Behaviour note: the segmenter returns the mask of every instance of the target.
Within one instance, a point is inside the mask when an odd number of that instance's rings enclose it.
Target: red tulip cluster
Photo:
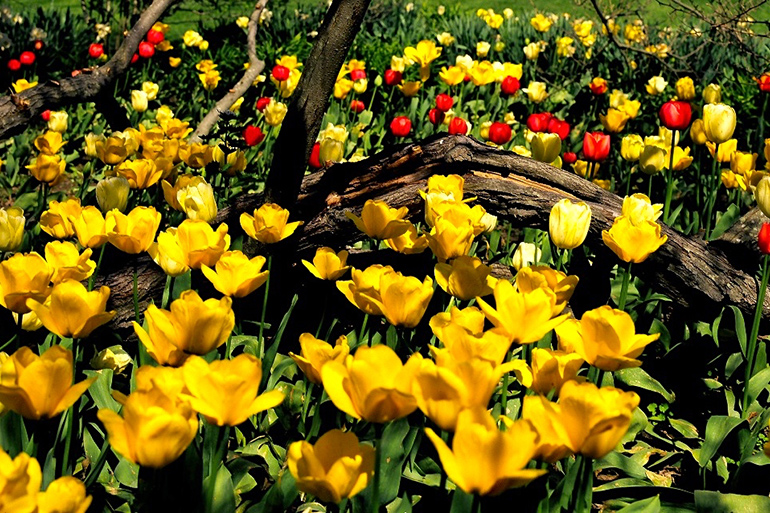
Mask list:
[[[10,59],[7,63],[7,68],[11,71],[17,71],[23,66],[29,66],[33,65],[36,59],[35,53],[31,51],[25,51],[20,54],[19,59]]]
[[[546,112],[544,113],[538,113],[530,115],[527,120],[527,126],[530,131],[538,132],[556,133],[563,141],[568,137],[571,127],[566,121],[554,117],[551,113]]]

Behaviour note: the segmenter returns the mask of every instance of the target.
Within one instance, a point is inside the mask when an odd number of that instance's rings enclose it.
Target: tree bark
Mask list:
[[[325,113],[339,72],[362,22],[371,0],[334,0],[328,11],[294,93],[279,135],[275,143],[271,169],[266,182],[266,196],[268,200],[289,209],[293,208],[300,190],[305,170]]]
[[[585,201],[592,208],[592,222],[586,242],[597,255],[591,264],[584,262],[581,286],[586,297],[603,302],[607,296],[610,269],[619,261],[603,244],[601,234],[620,214],[622,202],[619,197],[576,175],[510,152],[490,147],[466,136],[435,136],[423,142],[389,149],[360,162],[337,164],[305,177],[295,210],[291,210],[291,220],[304,219],[306,224],[294,235],[296,251],[290,255],[293,264],[298,265],[301,258],[309,259],[317,247],[329,246],[339,250],[365,238],[345,215],[346,211],[359,212],[367,199],[385,200],[393,207],[408,206],[411,219],[416,222],[423,218],[423,205],[417,191],[425,188],[427,179],[434,174],[458,174],[464,177],[466,196],[477,196],[476,202],[493,214],[517,227],[533,227],[547,230],[549,214],[553,204],[564,198]],[[677,314],[690,319],[706,319],[728,305],[735,305],[748,315],[754,310],[758,283],[752,274],[735,267],[716,244],[684,236],[664,226],[668,241],[644,263],[634,265],[634,274],[670,298]],[[227,222],[232,236],[242,234],[238,219],[242,212],[251,211],[266,201],[262,195],[246,195],[236,198],[232,205],[218,213],[217,222]],[[132,305],[116,304],[115,297],[131,297],[129,292],[118,290],[132,283],[125,277],[126,271],[117,270],[102,280],[113,288],[113,308],[119,309],[118,326],[133,318]],[[148,286],[141,291],[141,303],[152,297],[159,303],[164,277],[160,268],[150,263],[140,281]],[[281,288],[291,288],[306,278],[306,273],[298,269],[296,283],[281,282]],[[405,260],[413,257],[380,251],[378,257]],[[759,252],[743,255],[757,269]],[[281,244],[258,248],[259,252],[279,251]],[[769,297],[764,304],[764,319],[770,319],[770,301]],[[510,275],[497,267],[498,275]],[[351,254],[351,263],[361,266],[362,260],[357,264]]]

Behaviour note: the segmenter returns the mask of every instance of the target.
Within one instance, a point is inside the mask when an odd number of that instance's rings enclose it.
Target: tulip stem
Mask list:
[[[382,447],[382,426],[378,423],[375,427],[375,434],[376,438],[374,442],[375,448],[375,463],[373,481],[372,499],[371,508],[372,513],[379,513],[380,493],[380,483],[381,465],[382,461],[381,457]]]
[[[93,273],[89,278],[88,285],[88,290],[91,291],[93,290],[95,279],[99,271],[107,244],[105,242],[101,247],[99,255],[96,266]]]
[[[362,345],[365,334],[369,315],[365,313],[361,328],[359,334],[357,342],[357,345]]]
[[[174,278],[170,275],[167,275],[163,293],[162,297],[161,308],[165,309],[168,305],[171,294],[172,286]]]
[[[628,265],[624,271],[618,303],[618,310],[624,310],[626,305],[627,294],[630,282],[632,262],[629,262]]]
[[[271,278],[272,255],[269,255],[267,259],[268,269],[268,276],[265,285],[265,289],[261,314],[258,340],[260,345],[259,352],[259,357],[261,361],[264,358],[265,350],[265,343],[263,337],[265,321],[266,312],[268,301],[269,289]]]
[[[471,513],[481,513],[481,497],[479,493],[474,493],[473,498],[471,509]]]
[[[757,301],[752,326],[751,334],[748,340],[747,357],[743,390],[742,413],[744,418],[747,416],[749,404],[749,382],[753,375],[757,348],[757,340],[766,290],[770,276],[770,267],[769,265],[770,255],[764,255],[762,262],[762,273],[761,284],[757,294]]]
[[[673,193],[674,173],[674,159],[676,144],[677,129],[675,129],[672,134],[669,164],[669,172],[667,178],[666,193],[663,217],[665,222],[670,225],[669,212],[670,214],[670,205]]]
[[[714,159],[712,167],[712,175],[708,181],[709,182],[708,193],[706,208],[706,219],[705,238],[708,239],[711,232],[712,218],[712,214],[716,201],[718,193],[718,172],[720,167],[718,150],[720,145],[716,142],[714,153]]]

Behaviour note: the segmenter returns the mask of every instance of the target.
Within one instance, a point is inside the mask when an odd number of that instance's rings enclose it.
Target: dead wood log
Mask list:
[[[464,177],[467,196],[473,196],[488,211],[516,227],[547,228],[551,206],[562,198],[585,201],[592,207],[593,217],[586,244],[597,252],[597,261],[592,267],[607,276],[612,265],[618,261],[601,242],[601,233],[620,214],[622,199],[573,174],[507,151],[496,149],[464,136],[436,136],[422,142],[388,149],[361,162],[338,164],[305,177],[298,203],[290,218],[306,220],[301,232],[296,233],[291,252],[282,251],[295,266],[301,258],[308,258],[319,245],[343,248],[364,237],[343,213],[349,210],[358,212],[367,199],[381,199],[393,206],[407,206],[414,222],[422,218],[422,202],[418,194],[431,175],[456,173]],[[691,319],[705,319],[727,305],[735,305],[748,315],[753,312],[758,283],[752,275],[734,266],[717,245],[681,235],[668,227],[663,227],[669,241],[645,262],[634,266],[634,274],[671,298],[677,312]],[[231,206],[220,211],[216,222],[227,222],[233,236],[241,233],[238,218],[242,212],[251,211],[263,203],[262,195],[244,195],[235,199]],[[161,269],[151,265],[141,272],[153,275],[140,277],[142,304],[152,298],[159,302],[164,280]],[[132,283],[125,270],[117,270],[101,279],[116,291]],[[116,304],[118,325],[122,325],[133,317],[132,305]],[[595,287],[609,287],[607,284],[584,279],[583,289],[592,294]],[[282,244],[290,243],[291,238],[272,247],[256,248],[261,252],[280,250]],[[770,297],[765,302],[765,319],[770,318]],[[757,268],[759,255],[750,255]],[[131,297],[129,292],[120,297]]]

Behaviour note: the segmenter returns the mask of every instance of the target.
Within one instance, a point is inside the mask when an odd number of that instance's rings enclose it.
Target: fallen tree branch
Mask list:
[[[143,13],[109,61],[100,67],[83,70],[71,77],[66,77],[59,81],[50,81],[17,94],[0,97],[0,139],[9,137],[24,130],[30,121],[47,109],[52,109],[71,104],[97,100],[105,88],[126,71],[139,44],[146,34],[169,6],[179,0],[155,0]]]
[[[256,36],[259,19],[267,3],[267,0],[260,0],[257,4],[249,19],[247,39],[247,44],[249,60],[249,67],[245,72],[242,77],[228,93],[217,102],[213,109],[209,111],[192,134],[190,143],[200,142],[202,138],[206,137],[225,111],[229,109],[240,98],[244,95],[260,73],[264,70],[265,62],[259,59],[256,53]]]
[[[591,226],[586,244],[598,254],[592,271],[608,274],[613,264],[619,262],[602,243],[601,234],[621,212],[621,198],[573,174],[513,153],[492,148],[465,136],[436,136],[420,143],[389,149],[360,162],[335,165],[306,177],[296,206],[290,218],[305,220],[302,233],[296,233],[296,252],[289,255],[292,264],[297,265],[300,259],[311,257],[317,247],[326,246],[342,249],[364,238],[345,215],[346,210],[358,212],[367,199],[381,199],[395,207],[408,206],[411,220],[417,221],[422,218],[422,202],[417,191],[425,187],[428,177],[434,174],[458,174],[464,177],[468,196],[476,196],[478,202],[493,214],[517,227],[533,227],[547,230],[549,214],[552,205],[562,198],[579,199],[590,205],[593,213]],[[726,305],[735,305],[747,314],[753,312],[758,282],[749,274],[735,267],[716,245],[684,236],[664,226],[668,241],[644,263],[634,265],[634,273],[670,298],[677,312],[690,319],[702,319],[717,313]],[[238,219],[242,212],[251,211],[266,201],[263,195],[244,195],[235,199],[231,206],[220,211],[216,222],[227,222],[232,236],[241,234]],[[143,302],[152,297],[159,301],[165,276],[158,266],[146,268],[156,277],[144,277],[145,283],[152,285],[141,293]],[[111,307],[119,310],[118,325],[123,326],[133,318],[132,304],[115,304]],[[128,284],[125,268],[101,279],[114,288],[117,282]],[[593,287],[609,287],[609,283],[600,283],[589,276],[582,280]],[[306,273],[300,273],[297,283],[281,283],[280,288],[289,288],[301,282]],[[765,302],[765,319],[770,319],[770,297]],[[281,250],[271,247],[259,248],[261,252]],[[756,249],[752,259],[758,265],[759,255]],[[130,291],[118,292],[123,297],[130,297]]]

